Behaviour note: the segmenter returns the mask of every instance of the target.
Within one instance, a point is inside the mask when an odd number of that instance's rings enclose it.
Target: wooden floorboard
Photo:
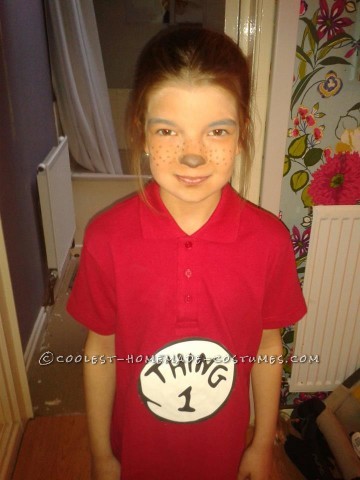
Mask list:
[[[50,416],[38,417],[28,422],[24,435],[12,480],[90,480],[90,460],[86,426],[86,420],[84,415],[67,415],[65,416]],[[304,478],[286,456],[282,444],[274,446],[274,465],[269,480],[303,480]],[[248,442],[252,437],[252,428],[248,429]]]
[[[86,427],[86,420],[84,415],[70,415],[68,416],[54,416],[38,417],[28,422],[20,449],[17,462],[12,480],[90,480],[90,460]]]

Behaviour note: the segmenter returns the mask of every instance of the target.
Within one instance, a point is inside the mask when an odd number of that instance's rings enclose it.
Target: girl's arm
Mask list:
[[[250,478],[253,480],[267,480],[272,468],[272,457],[277,421],[279,410],[279,401],[281,382],[282,366],[278,359],[282,354],[282,343],[279,329],[273,330],[264,330],[258,352],[258,356],[264,357],[267,354],[268,361],[258,362],[254,364],[251,375],[255,410],[255,431],[253,439],[250,445],[245,451],[240,466],[238,480],[244,480]],[[269,356],[274,356],[276,359],[274,363],[269,361]]]
[[[85,355],[88,360],[84,365],[84,381],[87,417],[90,446],[92,458],[92,480],[119,480],[120,476],[120,464],[114,456],[111,448],[110,439],[110,428],[116,381],[115,376],[115,361],[110,362],[109,357],[115,355],[114,335],[105,336],[89,331],[85,346]],[[106,356],[106,364],[100,361],[100,355]],[[91,361],[91,357],[98,358],[97,363]]]

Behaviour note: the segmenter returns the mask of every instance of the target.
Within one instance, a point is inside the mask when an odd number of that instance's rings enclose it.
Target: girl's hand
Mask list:
[[[272,460],[273,460],[271,448],[260,448],[253,444],[248,447],[245,451],[242,458],[238,475],[236,480],[268,480],[272,469]]]
[[[91,480],[120,480],[121,473],[121,469],[119,461],[117,460],[115,456],[111,456],[99,459],[92,458],[92,468],[91,472],[92,472]]]

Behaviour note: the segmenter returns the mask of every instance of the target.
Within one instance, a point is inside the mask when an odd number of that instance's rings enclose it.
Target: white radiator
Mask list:
[[[47,258],[48,268],[52,271],[56,271],[57,276],[60,277],[62,272],[75,235],[75,219],[69,155],[67,137],[60,137],[58,146],[53,148],[43,162],[38,167],[37,179]]]
[[[319,363],[313,362],[293,363],[289,391],[298,392],[332,391],[360,366],[360,205],[355,206],[318,206],[313,208],[313,220],[303,290],[308,307],[308,313],[297,327],[294,354],[299,357],[303,355],[319,355]]]

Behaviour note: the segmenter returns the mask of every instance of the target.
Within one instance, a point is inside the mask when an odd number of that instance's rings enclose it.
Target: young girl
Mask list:
[[[271,458],[279,401],[282,347],[279,328],[294,323],[304,315],[306,309],[297,278],[293,253],[288,233],[279,220],[244,200],[230,186],[236,155],[241,154],[243,188],[246,183],[250,165],[251,125],[249,114],[250,85],[247,63],[236,45],[227,36],[195,27],[184,27],[161,32],[145,48],[139,59],[129,111],[129,136],[137,172],[141,174],[141,157],[149,163],[152,179],[136,196],[119,203],[93,220],[86,232],[79,270],[68,306],[69,313],[89,328],[85,351],[85,390],[94,479],[101,480],[214,480],[266,480],[271,469]],[[251,373],[255,404],[255,434],[251,445],[245,449],[245,436],[249,421],[249,382]]]

